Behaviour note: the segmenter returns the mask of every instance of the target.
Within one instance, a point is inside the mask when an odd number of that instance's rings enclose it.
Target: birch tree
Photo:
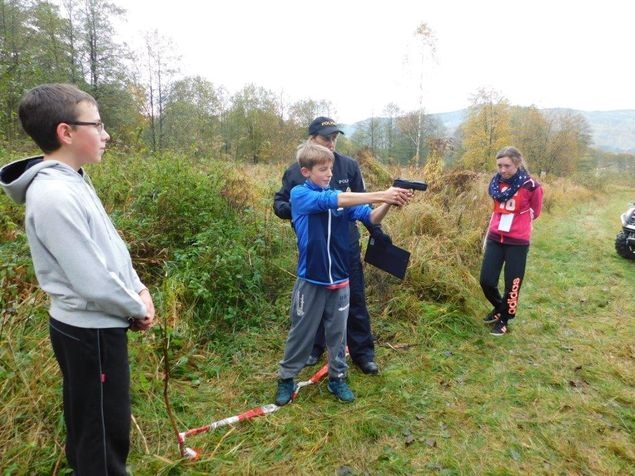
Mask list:
[[[510,129],[510,103],[496,91],[482,88],[472,97],[472,104],[468,109],[467,118],[462,128],[463,138],[463,145],[465,152],[461,160],[464,167],[476,171],[488,171],[492,169],[492,161],[497,151],[503,147],[510,144],[512,140]]]

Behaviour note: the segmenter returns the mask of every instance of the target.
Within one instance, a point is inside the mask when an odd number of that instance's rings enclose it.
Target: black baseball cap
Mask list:
[[[337,123],[333,119],[321,116],[314,119],[308,127],[309,136],[320,135],[327,137],[335,133],[339,133],[344,134]]]

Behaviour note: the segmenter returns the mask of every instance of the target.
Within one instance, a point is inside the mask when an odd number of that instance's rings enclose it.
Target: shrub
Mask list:
[[[201,335],[211,338],[219,330],[225,331],[249,324],[258,323],[268,306],[262,284],[266,272],[263,233],[264,216],[253,211],[258,202],[252,183],[242,171],[232,169],[229,164],[219,161],[196,161],[173,155],[142,159],[134,157],[115,159],[106,167],[100,168],[94,177],[99,193],[107,208],[113,210],[112,217],[128,243],[137,269],[146,283],[157,286],[167,279],[173,289],[179,289],[178,299],[182,300],[180,307],[188,310]]]

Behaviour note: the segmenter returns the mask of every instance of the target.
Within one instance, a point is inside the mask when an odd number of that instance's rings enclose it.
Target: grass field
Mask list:
[[[133,446],[129,462],[133,475],[429,475],[622,475],[635,473],[635,301],[632,296],[635,263],[619,258],[612,247],[622,212],[632,198],[631,188],[614,186],[601,193],[572,194],[576,199],[568,202],[568,186],[559,183],[546,191],[561,197],[537,220],[518,315],[508,335],[494,338],[480,321],[488,309],[483,298],[474,293],[475,266],[464,284],[473,305],[460,312],[456,306],[407,296],[405,304],[398,302],[400,284],[368,267],[367,273],[380,376],[367,376],[351,366],[349,381],[357,399],[348,405],[335,402],[323,382],[302,389],[296,401],[273,414],[188,437],[185,444],[201,454],[197,461],[182,459],[164,399],[163,333],[131,334],[133,389]],[[63,426],[61,421],[59,375],[47,341],[44,300],[37,290],[2,290],[32,296],[21,303],[22,309],[4,309],[0,341],[0,379],[2,443],[0,458],[3,475],[63,474]],[[274,402],[277,364],[282,355],[287,323],[284,318],[229,334],[225,340],[203,344],[188,341],[187,326],[170,329],[170,373],[168,400],[179,432]],[[411,270],[402,286],[416,289],[410,279],[420,278],[421,270]],[[317,370],[306,368],[298,378],[305,381]],[[425,270],[425,255],[413,263]],[[443,265],[451,270],[454,257],[449,257]],[[406,237],[393,233],[400,244]]]
[[[201,460],[189,465],[175,462],[169,471],[162,458],[147,456],[142,459],[159,473],[175,474],[460,474],[566,474],[611,475],[632,474],[635,469],[635,374],[634,303],[630,291],[635,275],[635,263],[620,259],[613,250],[613,239],[619,228],[618,217],[630,198],[630,189],[620,189],[609,195],[590,196],[584,204],[553,209],[536,221],[535,242],[531,250],[520,314],[508,335],[496,339],[478,322],[486,308],[472,315],[462,315],[438,305],[421,303],[421,312],[415,319],[381,318],[381,302],[373,302],[381,375],[369,378],[352,367],[350,381],[358,399],[351,405],[338,404],[328,393],[324,383],[304,389],[295,403],[271,415],[190,438],[186,443],[201,450]],[[281,356],[283,336],[278,328],[240,336],[231,373],[218,375],[185,398],[177,388],[171,391],[187,402],[182,425],[198,426],[274,400],[276,362]],[[224,368],[226,364],[201,356],[201,366]],[[299,378],[308,379],[316,368],[306,369]]]

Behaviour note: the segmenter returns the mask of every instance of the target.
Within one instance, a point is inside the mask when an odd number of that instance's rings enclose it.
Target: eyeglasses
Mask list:
[[[101,121],[90,122],[84,121],[68,121],[70,122],[66,122],[66,124],[73,125],[82,125],[87,126],[91,125],[97,128],[98,132],[100,133],[104,131],[105,127],[104,123]]]

